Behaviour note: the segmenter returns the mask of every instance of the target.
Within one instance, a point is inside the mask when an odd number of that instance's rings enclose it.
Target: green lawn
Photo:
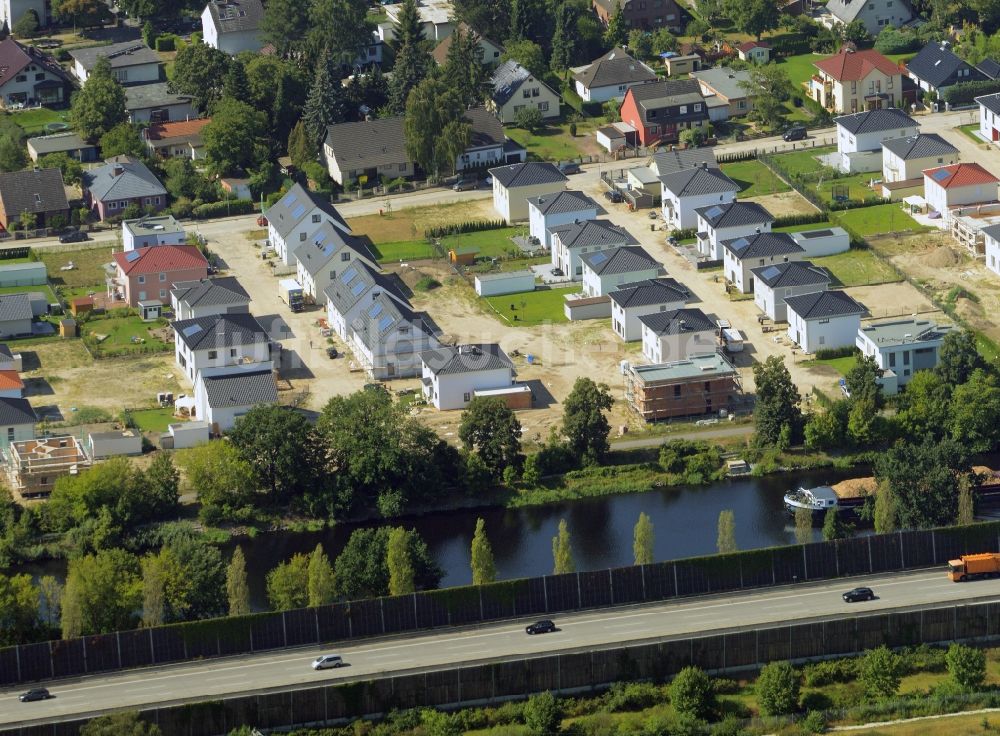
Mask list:
[[[802,225],[795,225],[776,228],[772,228],[774,232],[801,232],[822,229],[832,227],[834,224],[828,221],[821,222]]]
[[[580,286],[576,285],[572,287],[557,289],[545,289],[485,298],[494,311],[504,320],[515,326],[534,326],[547,323],[562,323],[567,321],[563,309],[565,295],[580,292]]]
[[[130,417],[141,431],[148,432],[166,433],[168,425],[176,421],[174,417],[174,412],[172,407],[159,408],[142,410],[130,412]]]
[[[840,285],[846,287],[859,286],[897,282],[902,279],[892,266],[876,257],[870,250],[853,248],[845,252],[835,255],[810,259],[815,265],[827,269]]]
[[[56,302],[56,298],[51,288],[47,285],[33,285],[31,286],[16,286],[0,287],[0,295],[11,294],[34,292],[40,292],[45,295],[50,304]]]
[[[817,156],[831,153],[837,150],[835,146],[810,148],[782,154],[775,157],[783,168],[790,174],[802,174],[816,171],[820,166]]]
[[[73,289],[89,287],[98,292],[105,288],[105,274],[104,265],[113,261],[113,246],[101,245],[94,247],[74,250],[48,249],[40,249],[38,253],[40,260],[46,264],[50,282],[54,286],[64,286]],[[71,260],[76,267],[69,271],[60,271],[61,267],[67,265]]]
[[[137,316],[113,317],[89,320],[82,327],[81,334],[86,345],[96,357],[109,357],[123,355],[159,352],[166,352],[173,349],[173,345],[156,337],[151,333],[151,329],[162,328],[167,325],[167,320],[145,323]]]
[[[880,197],[880,193],[872,189],[869,185],[873,178],[881,178],[877,172],[867,172],[839,178],[824,178],[817,182],[809,185],[812,190],[828,202],[834,202],[834,191],[840,197],[844,196],[846,186],[846,198],[854,200],[862,200]]]
[[[830,217],[837,222],[851,228],[859,234],[863,236],[911,231],[922,232],[931,229],[921,225],[909,215],[901,209],[900,204],[891,203],[872,207],[858,208],[835,213]]]
[[[856,355],[850,355],[844,357],[828,359],[817,359],[809,362],[819,365],[825,365],[834,368],[841,376],[845,376],[856,364]]]
[[[13,119],[29,136],[43,135],[50,132],[44,127],[50,123],[64,123],[69,125],[69,109],[58,111],[42,107],[40,108],[11,112]]]
[[[810,53],[784,58],[777,61],[786,71],[796,91],[802,91],[802,86],[816,71],[814,63],[820,59],[825,58],[825,55]]]
[[[720,167],[723,172],[742,187],[737,196],[744,198],[790,191],[790,187],[762,163],[756,160],[745,161],[723,164]]]
[[[974,124],[963,125],[956,128],[971,140],[980,145],[984,144],[985,142],[977,133],[979,129],[979,123],[972,123]]]
[[[378,261],[382,263],[404,261],[419,260],[435,258],[438,254],[433,245],[421,240],[415,241],[404,241],[376,244],[372,246]]]
[[[531,159],[559,162],[577,158],[581,156],[580,146],[592,132],[604,122],[602,118],[592,118],[577,122],[577,137],[569,135],[569,123],[551,124],[534,134],[524,129],[515,127],[506,128],[504,132],[508,137],[526,148]]]
[[[441,239],[441,243],[445,251],[456,249],[462,252],[469,249],[478,250],[478,257],[491,258],[505,256],[512,252],[516,253],[520,250],[510,239],[520,231],[524,231],[523,227],[508,227],[497,229],[449,236]]]

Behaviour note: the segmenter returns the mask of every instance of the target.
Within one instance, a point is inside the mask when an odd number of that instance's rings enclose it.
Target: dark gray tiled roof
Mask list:
[[[171,291],[171,295],[191,307],[198,306],[225,306],[247,304],[251,301],[248,294],[234,277],[224,277],[213,279],[206,279],[199,281],[189,281],[175,283]]]
[[[698,332],[717,329],[715,323],[698,308],[684,308],[677,310],[662,312],[658,312],[647,315],[643,315],[639,317],[641,323],[658,335],[676,335],[691,332]]]
[[[993,239],[993,240],[1000,241],[1000,224],[994,224],[996,225],[987,226],[981,230],[985,235]]]
[[[236,346],[266,343],[270,341],[267,333],[254,316],[248,313],[231,313],[178,321],[171,323],[178,339],[191,350],[215,349]]]
[[[831,277],[824,269],[814,266],[809,260],[799,262],[787,262],[750,269],[756,280],[770,287],[787,287],[817,284],[827,284],[831,283]]]
[[[30,138],[25,142],[39,157],[51,153],[95,149],[94,145],[85,142],[77,133],[69,132]]]
[[[666,174],[659,177],[664,189],[679,197],[731,192],[738,192],[740,187],[719,169],[699,166]]]
[[[700,166],[704,163],[713,168],[717,167],[715,152],[712,148],[704,147],[669,151],[660,151],[652,155],[648,162],[651,167],[654,166],[660,177],[670,173]]]
[[[975,98],[975,102],[981,105],[994,114],[1000,114],[1000,93],[995,93],[993,94],[980,96]]]
[[[494,343],[456,346],[447,346],[422,352],[420,358],[435,375],[463,373],[494,370],[506,368],[513,370],[513,363],[499,345]]]
[[[324,144],[329,146],[342,170],[364,169],[411,162],[406,150],[404,130],[404,117],[400,116],[379,118],[368,121],[343,123],[329,126]]]
[[[14,294],[0,295],[0,322],[27,320],[32,319],[33,315],[29,295],[26,293],[18,293]]]
[[[975,66],[979,71],[983,73],[986,78],[993,80],[1000,78],[1000,63],[988,57]]]
[[[764,207],[754,202],[747,202],[739,201],[728,204],[711,205],[706,207],[696,208],[696,213],[707,221],[710,226],[716,229],[740,226],[746,226],[774,222],[774,217]]]
[[[611,300],[623,308],[633,308],[689,300],[691,295],[687,288],[672,278],[663,277],[637,282],[623,284],[609,294]]]
[[[740,259],[765,257],[805,252],[803,248],[797,244],[789,233],[780,233],[766,232],[722,241],[723,247],[733,253],[736,258]]]
[[[609,248],[614,246],[637,245],[638,241],[623,227],[615,225],[605,220],[584,220],[555,227],[548,230],[553,234],[557,234],[562,244],[568,248],[596,246],[605,246]]]
[[[508,188],[522,186],[531,186],[544,183],[566,182],[567,178],[554,164],[547,162],[526,162],[492,168],[488,172],[502,185]]]
[[[84,185],[95,199],[102,201],[128,199],[154,196],[166,196],[166,190],[153,173],[139,160],[125,154],[108,159],[106,163],[100,167],[84,173]],[[122,173],[115,175],[115,167],[121,167]]]
[[[214,25],[220,34],[236,32],[257,30],[263,17],[264,12],[261,0],[228,0],[224,3],[217,0],[209,0],[207,7]]]
[[[99,58],[107,58],[113,69],[154,63],[160,64],[160,57],[142,41],[133,40],[104,46],[98,46],[72,50],[69,55],[89,72],[95,65]]]
[[[661,267],[660,263],[639,246],[628,246],[614,249],[583,254],[581,260],[594,272],[601,275],[608,275],[629,273]]]
[[[261,404],[277,403],[277,392],[273,373],[269,370],[243,371],[222,375],[201,377],[209,406],[216,409],[239,407],[251,407]]]
[[[329,286],[323,292],[341,315],[345,315],[363,298],[373,289],[377,289],[390,295],[398,301],[405,304],[409,302],[405,295],[391,278],[378,272],[362,261],[357,261],[339,272],[337,276]]]
[[[358,238],[344,233],[328,222],[324,222],[311,237],[309,242],[303,243],[295,252],[296,257],[302,265],[306,272],[314,276],[322,270],[339,253],[345,248],[353,253],[352,258],[343,263],[351,263],[353,258],[358,257],[365,259],[374,265],[378,261],[365,242]]]
[[[902,129],[910,127],[918,127],[916,122],[909,115],[897,108],[884,108],[835,117],[834,122],[849,132],[857,135],[866,133],[888,131],[894,129]]]
[[[491,97],[499,107],[507,103],[517,92],[525,81],[533,79],[536,84],[548,88],[546,84],[541,80],[533,77],[529,71],[513,60],[508,60],[499,66],[494,72],[490,80],[493,91]]]
[[[297,182],[278,200],[265,213],[268,221],[283,239],[288,236],[299,222],[311,212],[313,208],[318,208],[330,219],[340,224],[343,229],[349,232],[350,228],[338,211],[324,196],[319,193],[310,191]]]
[[[933,133],[919,133],[918,135],[901,138],[895,138],[882,141],[883,148],[887,149],[904,160],[916,159],[933,156],[944,156],[957,153],[958,149],[943,139],[940,135]]]
[[[941,42],[931,41],[924,46],[915,56],[906,63],[907,70],[921,80],[935,87],[939,87],[948,81],[958,70],[970,67],[967,63],[948,48],[943,48]],[[958,80],[963,82],[968,81],[981,81],[984,75],[976,70],[972,70],[971,74]]]
[[[0,426],[8,427],[17,425],[32,424],[37,423],[37,418],[35,413],[28,400],[23,398],[0,397]]]
[[[588,89],[632,83],[638,83],[658,80],[654,71],[641,62],[630,56],[624,48],[617,47],[601,56],[584,69],[574,75],[574,79]]]
[[[48,169],[32,169],[0,174],[0,199],[8,218],[16,219],[22,212],[42,213],[68,210],[69,206],[65,191],[61,172],[57,167]]]
[[[846,25],[853,21],[866,6],[866,3],[858,0],[828,0],[827,9],[832,15]]]
[[[149,108],[173,105],[191,102],[192,96],[177,94],[170,91],[167,81],[158,83],[144,84],[125,88],[126,110],[131,111]]]
[[[590,197],[582,192],[570,190],[560,192],[533,197],[527,199],[529,205],[534,205],[543,214],[562,214],[592,209],[596,209],[600,215],[604,210]]]
[[[8,345],[4,343],[0,343],[0,357],[9,359],[13,359],[13,354],[11,350]]]
[[[487,147],[502,144],[506,139],[502,124],[496,116],[481,106],[468,109],[463,116],[471,126],[471,131],[469,148]]]
[[[630,88],[629,92],[637,103],[647,109],[655,109],[670,106],[704,101],[698,80],[668,80],[640,85]]]
[[[786,297],[785,302],[788,308],[802,318],[808,320],[867,313],[866,308],[843,291],[834,290],[811,293],[803,295]]]

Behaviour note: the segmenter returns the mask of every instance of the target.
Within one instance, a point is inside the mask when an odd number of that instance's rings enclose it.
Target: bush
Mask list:
[[[826,717],[822,712],[816,711],[810,711],[801,722],[802,729],[808,733],[815,734],[820,734],[826,732]]]
[[[734,694],[740,691],[740,686],[738,682],[729,678],[716,677],[712,682],[713,688],[716,694]]]
[[[984,80],[980,81],[965,82],[954,85],[940,93],[941,99],[953,106],[972,102],[975,97],[1000,92],[1000,80]]]
[[[533,106],[529,107],[526,106],[516,112],[515,117],[515,125],[533,133],[542,128],[544,124],[542,115],[539,109]]]
[[[916,50],[920,44],[919,38],[914,34],[896,29],[890,26],[886,26],[877,36],[874,46],[875,50],[883,54],[894,54],[903,53]]]
[[[985,653],[981,650],[952,643],[946,653],[947,668],[952,681],[960,688],[965,691],[973,691],[979,688],[985,680],[986,674],[986,662]]]
[[[674,678],[670,686],[670,699],[675,711],[681,716],[698,719],[706,718],[715,706],[715,696],[710,679],[700,668],[688,666],[681,670]]]
[[[425,292],[441,287],[441,283],[432,277],[428,276],[421,278],[414,286],[414,290]]]
[[[795,711],[798,706],[799,688],[799,675],[789,663],[780,661],[770,663],[762,668],[755,685],[755,690],[762,714],[769,716],[787,715]]]
[[[816,212],[814,213],[804,213],[788,215],[776,218],[772,224],[772,229],[825,222],[829,217],[823,212]]]
[[[618,711],[641,710],[665,701],[666,695],[663,689],[651,683],[623,683],[619,682],[613,684],[611,688],[604,696],[604,705],[607,710],[614,712]]]
[[[159,52],[168,52],[176,50],[176,46],[177,36],[173,34],[166,34],[156,38],[155,43],[155,49]]]
[[[835,683],[845,683],[857,679],[859,672],[859,660],[855,658],[846,658],[844,659],[828,660],[806,665],[802,670],[804,684],[808,687],[821,687]]]
[[[525,704],[524,711],[524,720],[530,731],[537,736],[546,736],[558,733],[561,721],[560,705],[551,692],[544,692],[530,697]]]
[[[815,353],[816,359],[827,360],[850,356],[856,352],[857,348],[854,346],[841,346],[843,347],[819,349]]]
[[[194,207],[191,214],[196,219],[201,219],[214,218],[235,215],[243,215],[252,213],[254,210],[254,202],[250,200],[241,200],[233,200],[202,204]]]
[[[493,230],[506,227],[506,223],[502,220],[478,220],[430,228],[424,231],[424,236],[428,241],[454,235]]]

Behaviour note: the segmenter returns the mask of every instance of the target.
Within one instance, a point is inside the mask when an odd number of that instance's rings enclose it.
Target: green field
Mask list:
[[[826,55],[810,53],[793,56],[777,61],[787,73],[796,91],[803,91],[803,85],[816,71],[814,63],[820,59],[825,58]]]
[[[762,163],[756,160],[749,160],[720,165],[721,170],[742,188],[737,195],[741,198],[746,198],[789,191],[790,187]]]
[[[850,355],[845,357],[826,359],[817,359],[811,362],[817,365],[825,365],[830,367],[837,371],[841,376],[845,376],[855,365],[857,359],[855,355]]]
[[[892,266],[876,257],[874,253],[866,249],[852,249],[836,255],[810,259],[814,265],[827,269],[837,281],[835,285],[847,287],[897,282],[903,279]]]
[[[872,179],[880,177],[875,171],[837,178],[825,178],[809,186],[813,191],[831,204],[834,200],[834,194],[835,188],[839,196],[843,196],[844,188],[847,187],[846,195],[848,199],[861,201],[881,196],[879,192],[874,190],[869,186]]]
[[[75,289],[90,287],[99,292],[105,288],[105,274],[104,265],[112,261],[113,246],[102,245],[98,246],[74,250],[40,249],[38,252],[39,258],[47,267],[50,283],[54,286],[63,286]],[[61,267],[67,265],[71,260],[76,267],[69,271],[60,271]]]
[[[403,261],[422,260],[435,258],[438,254],[433,245],[423,241],[400,241],[373,245],[372,248],[379,262],[383,263]]]
[[[581,154],[580,146],[592,132],[603,123],[603,119],[593,118],[577,122],[577,137],[570,136],[568,123],[550,124],[543,129],[535,133],[516,127],[505,128],[504,132],[508,137],[526,148],[531,159],[559,162],[578,158]]]
[[[151,329],[162,328],[167,324],[167,320],[145,323],[137,316],[125,316],[89,320],[82,326],[81,333],[85,343],[95,356],[106,357],[157,352],[166,352],[173,349],[173,345],[156,337],[151,333]]]
[[[567,321],[563,309],[565,295],[580,292],[580,285],[568,288],[556,289],[545,289],[485,298],[494,311],[503,319],[514,326],[535,326],[548,323],[563,323]]]
[[[816,157],[820,155],[831,153],[838,150],[833,146],[804,149],[804,150],[781,154],[775,157],[780,165],[791,175],[814,172],[820,168],[820,164]]]
[[[441,239],[441,244],[446,252],[455,249],[460,251],[473,250],[478,251],[478,257],[491,258],[509,255],[511,252],[518,253],[519,249],[510,239],[525,228],[511,227],[497,229],[449,236]]]
[[[168,425],[174,422],[174,411],[172,407],[159,408],[142,410],[130,412],[130,417],[141,431],[148,432],[166,433]]]
[[[863,236],[903,232],[922,232],[931,229],[921,225],[909,215],[901,209],[900,204],[890,203],[871,207],[859,208],[833,213],[832,218],[838,223],[851,228],[859,234]]]

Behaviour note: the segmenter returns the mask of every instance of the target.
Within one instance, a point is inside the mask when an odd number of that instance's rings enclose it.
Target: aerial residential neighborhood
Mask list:
[[[869,0],[335,0],[0,0],[0,735],[365,736],[910,734],[992,734],[1000,645],[993,623],[1000,587],[1000,80],[1000,8],[974,0],[944,3]]]

